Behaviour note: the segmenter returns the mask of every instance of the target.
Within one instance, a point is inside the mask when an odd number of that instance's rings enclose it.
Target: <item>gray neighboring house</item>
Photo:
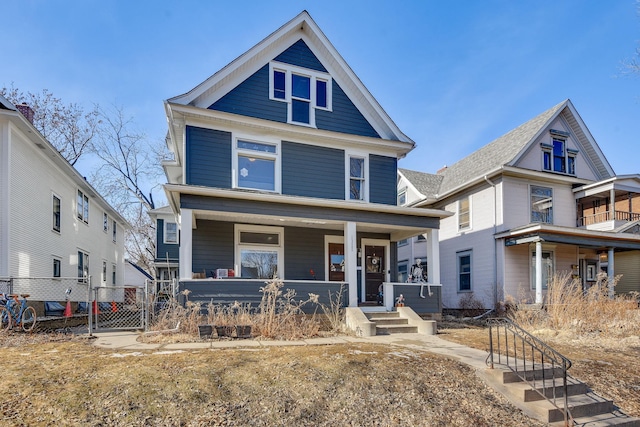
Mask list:
[[[622,274],[615,292],[640,291],[640,175],[617,176],[570,100],[565,100],[452,165],[432,174],[398,168],[398,204],[420,208],[443,209],[455,214],[442,220],[439,233],[441,281],[443,285],[443,307],[454,309],[463,308],[473,300],[488,309],[509,295],[519,301],[541,302],[546,292],[548,280],[556,273],[565,273],[579,279],[585,289],[595,284],[598,272],[605,272],[611,277]],[[415,238],[399,244],[398,253],[400,272],[416,258],[425,258],[424,243]],[[429,270],[433,269],[435,260],[427,260]]]

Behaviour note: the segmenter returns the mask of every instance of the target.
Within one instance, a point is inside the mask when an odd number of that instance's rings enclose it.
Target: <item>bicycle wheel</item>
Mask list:
[[[11,315],[9,311],[6,307],[0,307],[0,332],[4,332],[9,330],[10,328],[11,330],[12,323],[12,319]]]
[[[34,307],[27,307],[23,312],[21,317],[21,321],[22,329],[26,332],[32,331],[36,324],[36,313]]]

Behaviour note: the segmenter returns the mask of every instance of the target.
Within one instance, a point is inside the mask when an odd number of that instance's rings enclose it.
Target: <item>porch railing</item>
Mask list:
[[[503,318],[488,319],[489,331],[489,355],[486,361],[492,370],[495,364],[505,365],[523,381],[527,383],[538,393],[563,413],[565,426],[573,425],[573,421],[568,404],[568,391],[567,372],[571,365],[571,361],[543,342],[530,334],[509,319]],[[561,382],[562,393],[558,391],[557,382]]]

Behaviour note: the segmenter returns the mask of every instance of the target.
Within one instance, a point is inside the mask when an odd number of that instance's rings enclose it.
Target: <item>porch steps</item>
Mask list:
[[[410,325],[408,319],[401,317],[397,311],[387,312],[377,312],[365,312],[366,317],[372,322],[376,323],[376,335],[385,335],[403,333],[418,333],[418,327]]]
[[[564,426],[564,416],[562,410],[557,408],[550,402],[542,397],[541,392],[552,400],[555,394],[556,403],[560,408],[564,407],[564,393],[561,378],[543,380],[543,370],[539,369],[533,370],[526,376],[530,379],[536,378],[535,390],[530,384],[523,382],[510,370],[506,368],[495,368],[491,374],[501,386],[502,391],[522,403],[527,410],[554,427]],[[630,417],[619,410],[612,401],[599,396],[589,389],[586,384],[572,377],[568,377],[568,406],[574,421],[571,425],[589,427],[621,426],[626,427],[640,427],[640,418]],[[550,377],[550,370],[546,369],[544,375],[545,379]]]

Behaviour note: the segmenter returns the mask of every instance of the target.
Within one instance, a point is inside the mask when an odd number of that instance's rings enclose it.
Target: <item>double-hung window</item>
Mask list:
[[[331,77],[326,73],[305,68],[277,62],[272,62],[269,67],[270,73],[269,83],[270,87],[270,99],[288,103],[287,112],[287,122],[315,127],[316,123],[315,116],[316,110],[332,110],[332,94]]]
[[[398,193],[397,200],[397,204],[398,206],[402,206],[406,205],[407,199],[407,192],[406,188],[404,189],[403,189]]]
[[[104,261],[102,263],[102,267],[101,282],[104,284],[102,285],[106,285],[107,281],[107,263],[108,262]]]
[[[58,196],[54,195],[52,197],[52,208],[53,212],[52,225],[52,229],[57,232],[60,232],[61,228],[61,200]]]
[[[84,194],[81,190],[77,190],[77,218],[81,220],[87,224],[89,220],[89,201],[88,196]]]
[[[115,220],[113,220],[112,223],[112,241],[115,243],[117,239],[117,224]]]
[[[546,223],[553,224],[553,193],[551,188],[531,185],[530,187],[531,213],[531,222],[538,223]]]
[[[78,275],[78,282],[85,282],[88,280],[89,272],[89,255],[83,251],[79,250],[77,253]]]
[[[240,188],[278,192],[280,191],[280,162],[279,155],[280,147],[278,143],[259,142],[238,138],[234,146],[235,150],[234,161],[234,183],[235,187]]]
[[[283,237],[284,229],[281,227],[268,227],[245,225],[236,225],[235,230],[236,262],[236,274],[243,278],[258,279],[270,279],[276,276],[283,279],[284,251],[284,246]]]
[[[465,230],[470,228],[471,224],[471,210],[470,197],[466,196],[458,201],[458,230]]]
[[[109,223],[108,219],[108,215],[105,211],[105,213],[103,213],[103,230],[106,234],[108,231]]]
[[[53,260],[53,269],[52,273],[54,278],[58,278],[61,277],[61,259],[56,257],[54,257]]]
[[[360,200],[364,201],[368,200],[367,182],[366,177],[367,177],[368,159],[366,156],[354,155],[347,155],[347,173],[348,179],[347,192],[346,196],[347,200]]]
[[[471,249],[466,251],[458,252],[457,255],[457,265],[458,287],[459,292],[472,291],[472,253]]]
[[[112,271],[111,284],[114,285],[116,284],[116,276],[117,278],[116,271],[116,264],[112,264]]]
[[[164,225],[164,243],[171,244],[176,244],[178,241],[177,223],[173,222],[165,222]]]

